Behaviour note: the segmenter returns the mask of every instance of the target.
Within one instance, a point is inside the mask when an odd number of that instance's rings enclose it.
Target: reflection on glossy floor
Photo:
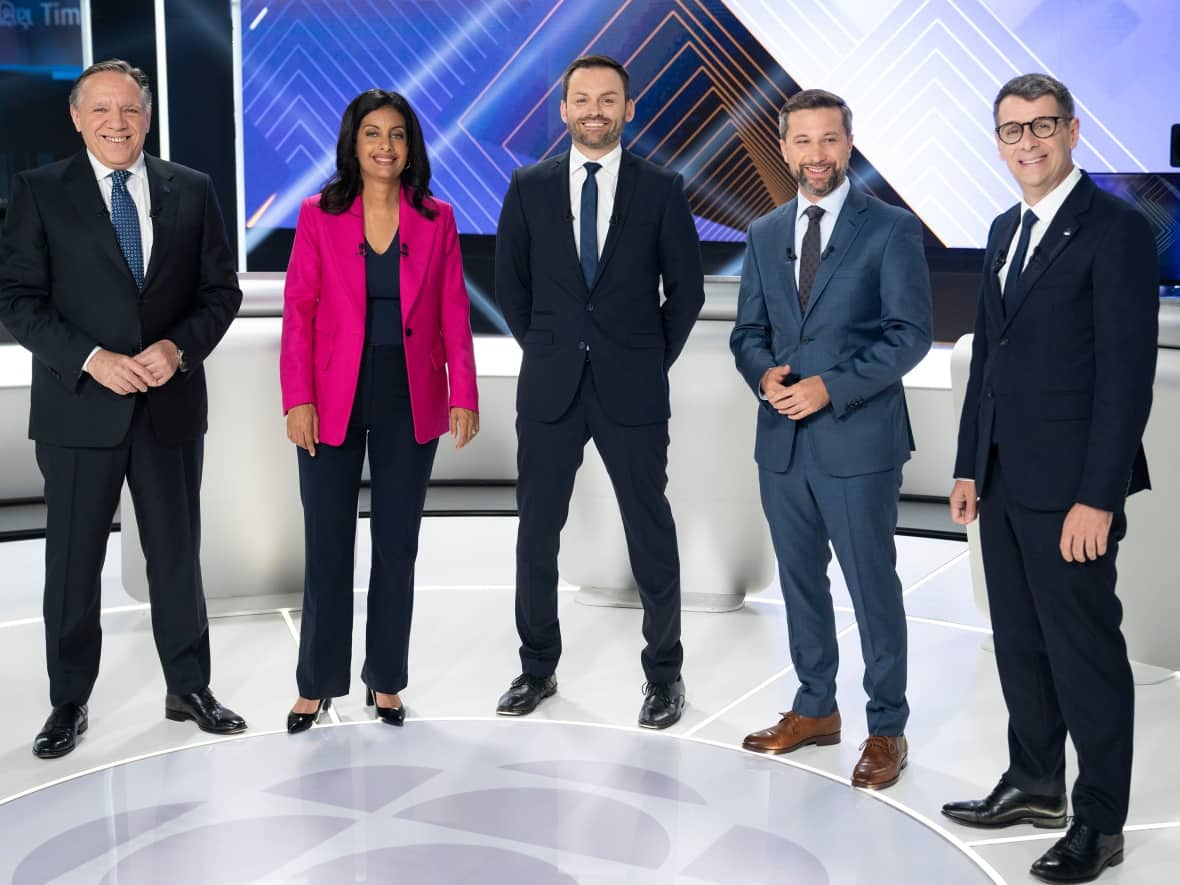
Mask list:
[[[28,748],[47,711],[39,596],[43,547],[38,541],[0,544],[0,666],[8,674],[0,733],[0,882],[188,882],[695,883],[1027,882],[1027,867],[1058,835],[1025,827],[988,833],[958,828],[937,815],[942,801],[986,794],[1004,765],[1004,716],[984,620],[972,603],[964,544],[899,538],[899,564],[910,617],[910,766],[897,786],[880,794],[852,790],[847,782],[864,729],[859,643],[840,575],[832,574],[843,656],[839,692],[844,718],[844,743],[770,759],[736,749],[744,733],[773,723],[794,692],[778,588],[768,588],[731,615],[684,615],[688,710],[670,733],[643,733],[633,727],[641,700],[639,611],[580,606],[572,590],[562,593],[560,612],[565,640],[558,695],[525,721],[492,717],[496,696],[517,672],[511,591],[514,518],[438,518],[424,525],[405,729],[392,729],[369,719],[358,682],[320,726],[292,739],[281,728],[293,696],[298,612],[298,600],[259,601],[252,614],[226,614],[213,620],[214,689],[252,724],[247,736],[220,740],[162,718],[163,689],[145,610],[121,593],[116,535],[104,580],[104,666],[91,703],[91,728],[74,753],[53,763],[36,760]],[[1103,876],[1102,882],[1172,885],[1180,876],[1180,767],[1172,746],[1180,719],[1180,679],[1138,689],[1135,780],[1125,863]]]

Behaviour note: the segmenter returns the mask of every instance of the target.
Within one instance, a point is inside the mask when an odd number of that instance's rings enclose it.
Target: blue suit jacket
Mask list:
[[[742,274],[737,320],[730,342],[739,370],[756,395],[763,373],[772,366],[788,364],[799,377],[822,376],[832,404],[805,419],[820,469],[832,476],[852,476],[892,469],[908,460],[914,447],[901,379],[928,352],[932,337],[932,305],[929,271],[924,257],[921,226],[911,213],[876,200],[853,187],[838,217],[814,283],[806,314],[801,314],[793,264],[786,256],[793,251],[797,198],[751,224]],[[760,401],[754,459],[764,469],[783,473],[790,464],[798,424]]]
[[[1132,206],[1098,189],[1088,177],[1083,177],[1060,208],[1014,289],[1002,297],[997,274],[1020,221],[1019,204],[997,218],[990,230],[974,337],[969,381],[960,424],[955,477],[976,480],[976,493],[983,494],[991,446],[998,446],[1012,497],[1026,508],[1063,511],[1078,502],[1112,512],[1121,510],[1127,494],[1150,486],[1141,440],[1150,409],[1158,343],[1158,261],[1150,225]]]
[[[683,348],[705,300],[699,241],[680,175],[623,150],[611,221],[593,287],[586,286],[572,232],[568,152],[515,171],[503,204],[497,232],[495,296],[512,333],[524,350],[517,397],[518,413],[529,420],[554,422],[567,410],[577,392],[590,348],[596,392],[605,411],[619,425],[636,425],[666,421],[670,415],[667,370]]]

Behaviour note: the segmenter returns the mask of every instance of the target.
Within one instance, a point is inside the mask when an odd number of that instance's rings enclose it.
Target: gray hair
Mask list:
[[[121,73],[130,77],[139,87],[141,98],[141,103],[145,111],[150,111],[152,107],[152,94],[149,79],[145,72],[120,59],[110,59],[94,63],[83,71],[74,82],[69,93],[69,104],[76,109],[79,105],[82,85],[86,79],[98,73],[109,72]]]
[[[1034,73],[1017,76],[1002,86],[994,102],[993,115],[995,122],[999,123],[998,113],[1001,102],[1010,95],[1032,102],[1046,95],[1052,95],[1056,100],[1060,116],[1073,120],[1075,113],[1074,100],[1068,88],[1058,80],[1046,74]]]

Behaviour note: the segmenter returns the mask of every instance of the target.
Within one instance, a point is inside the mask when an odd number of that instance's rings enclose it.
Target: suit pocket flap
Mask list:
[[[638,348],[658,348],[664,346],[664,338],[662,334],[658,333],[633,333],[630,337],[630,346]]]
[[[1082,420],[1090,418],[1092,413],[1092,396],[1088,391],[1047,394],[1044,398],[1043,415],[1046,420],[1053,421]]]

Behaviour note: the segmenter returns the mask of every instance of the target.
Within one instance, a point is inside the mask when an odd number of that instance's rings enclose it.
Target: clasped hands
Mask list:
[[[306,450],[310,456],[315,457],[316,447],[320,443],[318,413],[315,404],[307,403],[292,407],[287,414],[287,436],[295,445]],[[450,434],[455,440],[457,449],[462,448],[470,442],[479,431],[479,416],[477,411],[459,407],[451,407],[449,411]]]
[[[760,382],[760,388],[770,405],[783,415],[795,421],[803,419],[827,406],[831,400],[822,378],[818,375],[804,378],[790,385],[783,385],[784,381],[791,372],[790,365],[769,367],[763,375]]]
[[[1076,502],[1066,514],[1059,542],[1059,550],[1064,561],[1080,563],[1095,560],[1107,553],[1110,530],[1114,513]],[[956,480],[950,496],[951,519],[957,524],[965,525],[975,520],[978,514],[977,496],[974,480]]]
[[[119,395],[125,395],[137,392],[146,392],[149,388],[162,386],[172,378],[179,366],[179,351],[177,345],[169,339],[161,339],[136,355],[130,356],[99,348],[90,359],[86,371],[100,384]]]

